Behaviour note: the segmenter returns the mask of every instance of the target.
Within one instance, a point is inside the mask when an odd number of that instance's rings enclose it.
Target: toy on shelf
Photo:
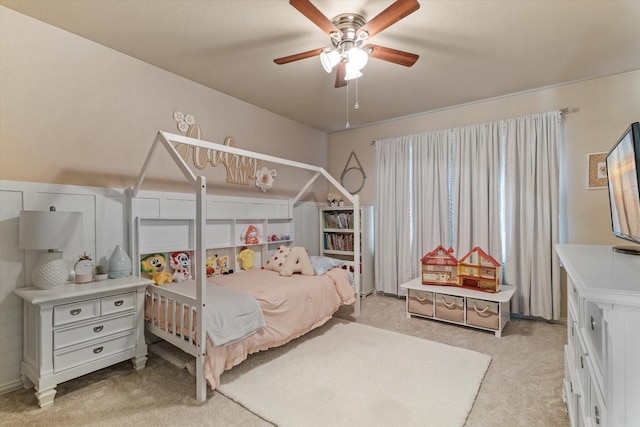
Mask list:
[[[239,262],[240,260],[240,265],[243,270],[250,270],[254,268],[254,261],[255,253],[251,248],[243,247],[240,251],[238,256]]]
[[[458,260],[454,257],[452,248],[446,249],[441,245],[432,251],[426,254],[421,258],[422,268],[422,284],[429,285],[457,286],[495,293],[500,291],[501,277],[501,265],[492,257],[478,247],[474,247],[470,252]]]
[[[173,272],[173,280],[176,282],[181,282],[192,279],[191,271],[191,260],[188,252],[173,252],[170,257],[170,262]]]
[[[291,238],[289,235],[273,234],[267,239],[271,242],[286,241],[291,240]]]
[[[255,245],[259,244],[259,232],[256,226],[252,225],[249,225],[245,233],[244,242],[248,245]]]
[[[148,274],[150,278],[154,281],[155,285],[162,285],[173,281],[173,277],[171,273],[164,271],[166,264],[166,260],[163,254],[154,254],[147,256],[141,260],[141,271]]]
[[[211,277],[216,275],[218,273],[217,266],[217,255],[214,255],[207,258],[206,259],[206,273],[207,277]]]
[[[217,258],[218,273],[224,275],[233,273],[233,269],[229,269],[229,257],[225,255],[226,256],[221,256]]]

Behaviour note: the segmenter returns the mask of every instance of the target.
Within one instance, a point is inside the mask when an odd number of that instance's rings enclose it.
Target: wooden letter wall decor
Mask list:
[[[214,150],[177,143],[175,147],[178,152],[185,161],[189,161],[189,156],[191,155],[194,166],[202,171],[209,163],[213,168],[222,163],[226,169],[226,183],[249,185],[249,181],[256,179],[256,175],[260,165],[261,160],[229,153],[225,153]],[[197,125],[191,125],[187,131],[186,136],[197,139],[201,139],[201,131]],[[226,137],[223,144],[232,147],[236,146],[233,137]]]

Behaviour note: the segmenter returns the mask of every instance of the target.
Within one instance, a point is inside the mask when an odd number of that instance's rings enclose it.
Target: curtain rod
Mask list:
[[[580,108],[578,107],[564,107],[557,110],[562,114],[575,113],[580,111]],[[376,144],[376,140],[372,140],[369,144],[371,146],[375,146]]]

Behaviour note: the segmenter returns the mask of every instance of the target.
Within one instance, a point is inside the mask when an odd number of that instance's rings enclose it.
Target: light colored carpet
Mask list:
[[[332,319],[327,327],[300,339],[290,345],[255,355],[223,376],[219,391],[260,416],[280,426],[426,426],[463,426],[491,360],[487,355],[418,338],[360,324]]]

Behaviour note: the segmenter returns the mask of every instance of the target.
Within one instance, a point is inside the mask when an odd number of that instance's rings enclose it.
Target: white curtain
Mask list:
[[[560,319],[560,266],[554,247],[559,241],[559,173],[560,131],[561,117],[559,111],[503,121],[502,131],[505,139],[505,256],[505,282],[519,287],[512,302],[512,312],[548,319]]]
[[[386,293],[399,294],[399,285],[419,275],[421,256],[439,245],[452,248],[459,259],[477,245],[502,263],[504,283],[514,285],[518,288],[512,304],[512,312],[549,319],[558,319],[560,306],[560,283],[559,264],[554,247],[559,237],[559,180],[560,112],[554,112],[381,141],[376,143],[377,169],[375,263],[376,289]]]
[[[413,278],[411,268],[412,261],[410,248],[411,236],[411,222],[407,216],[411,209],[410,187],[411,175],[411,146],[410,137],[405,137],[376,142],[376,172],[377,180],[375,218],[375,254],[374,252],[376,290],[398,295],[399,285]]]

